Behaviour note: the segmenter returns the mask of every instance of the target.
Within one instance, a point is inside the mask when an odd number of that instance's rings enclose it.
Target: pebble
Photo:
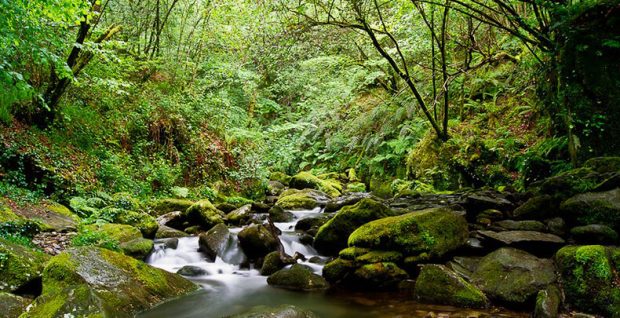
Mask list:
[[[71,246],[72,238],[78,234],[74,232],[63,233],[53,232],[44,232],[38,234],[34,236],[32,242],[46,253],[52,255],[57,255],[64,251],[67,248]]]

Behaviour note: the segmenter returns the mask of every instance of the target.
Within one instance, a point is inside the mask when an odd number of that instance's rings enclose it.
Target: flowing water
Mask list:
[[[274,306],[288,304],[311,310],[321,317],[332,318],[425,317],[431,312],[438,314],[447,314],[443,317],[525,317],[529,315],[502,310],[470,310],[445,306],[437,306],[422,304],[413,301],[411,295],[394,292],[355,292],[339,290],[324,292],[296,292],[272,287],[267,284],[265,276],[261,276],[258,269],[248,268],[241,268],[240,264],[246,259],[239,246],[236,235],[242,228],[233,228],[229,231],[233,233],[221,255],[213,262],[209,262],[203,254],[198,251],[198,237],[180,238],[176,249],[168,248],[161,242],[156,242],[155,251],[149,256],[147,263],[170,272],[176,272],[185,265],[197,266],[206,271],[204,276],[186,277],[203,287],[200,291],[165,303],[147,312],[137,315],[141,318],[199,318],[224,317],[244,312],[257,305]],[[308,260],[314,256],[320,256],[312,247],[300,243],[298,234],[294,230],[295,225],[300,219],[320,215],[321,209],[302,211],[293,211],[295,218],[292,222],[274,224],[282,231],[280,238],[287,254],[292,255],[298,252],[304,255]],[[321,274],[322,266],[307,261],[299,262],[311,268],[317,274]]]

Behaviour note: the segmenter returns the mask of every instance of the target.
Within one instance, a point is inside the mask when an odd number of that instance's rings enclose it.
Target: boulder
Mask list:
[[[307,189],[301,190],[294,189],[290,189],[283,192],[278,200],[275,205],[280,207],[286,210],[310,210],[322,205],[325,205],[329,199],[325,194],[316,190]]]
[[[382,262],[380,263],[366,264],[354,270],[350,277],[350,281],[349,283],[359,288],[366,289],[390,289],[394,288],[403,280],[408,279],[408,273],[395,264],[390,262]]]
[[[542,193],[552,195],[557,200],[563,200],[579,193],[587,192],[595,188],[603,179],[600,174],[587,167],[582,167],[576,169],[570,170],[549,178],[542,183],[540,190]]]
[[[270,181],[277,181],[281,183],[286,186],[288,186],[291,179],[291,176],[281,172],[272,172],[269,177]]]
[[[213,206],[209,200],[202,200],[195,203],[186,210],[185,209],[184,215],[191,224],[201,225],[200,226],[207,230],[220,223],[224,223],[224,213]]]
[[[113,207],[107,207],[97,211],[93,216],[93,218],[101,219],[113,223],[130,225],[139,229],[144,237],[149,238],[154,238],[155,235],[159,226],[155,218],[143,212],[139,212]]]
[[[538,292],[536,299],[536,303],[534,312],[532,316],[534,318],[557,318],[560,307],[562,301],[562,297],[561,292],[555,285],[551,285],[544,289]]]
[[[319,318],[312,311],[300,308],[295,306],[289,305],[281,305],[276,307],[258,306],[254,307],[248,311],[237,315],[231,316],[228,318]]]
[[[291,268],[279,270],[267,278],[267,283],[270,285],[287,289],[303,291],[309,291],[326,289],[330,286],[324,278],[312,272],[311,270],[304,266],[299,264],[295,264],[290,267]]]
[[[482,211],[486,210],[491,209],[502,211],[506,211],[510,210],[512,206],[512,202],[508,200],[501,194],[496,192],[488,191],[482,191],[476,193],[468,194],[465,198],[463,204],[466,209],[468,214],[475,215]]]
[[[361,256],[370,252],[370,249],[366,248],[358,247],[349,247],[340,251],[338,255],[341,258],[347,260],[355,260],[356,258]]]
[[[184,228],[184,223],[186,222],[186,218],[185,217],[181,211],[175,211],[173,212],[167,213],[156,218],[156,222],[157,222],[159,226],[167,226],[175,229],[180,230]]]
[[[325,212],[334,212],[339,210],[343,207],[349,205],[353,205],[365,198],[372,198],[376,201],[379,200],[368,193],[356,192],[352,193],[347,193],[340,196],[332,199],[328,201],[325,207]]]
[[[184,199],[165,198],[167,199],[161,199],[154,201],[149,204],[149,209],[152,215],[159,216],[172,212],[177,211],[184,211],[188,209],[194,202]]]
[[[618,240],[618,233],[614,230],[608,226],[595,224],[588,225],[575,227],[570,230],[571,238],[577,242],[581,244],[599,244],[608,245],[615,244]]]
[[[616,229],[620,228],[620,188],[604,192],[594,192],[579,194],[570,198],[563,202],[560,207],[565,218],[571,223],[579,225],[597,224],[606,225]]]
[[[512,212],[512,216],[516,219],[542,219],[556,216],[559,212],[559,202],[550,195],[546,194],[541,195],[535,196],[529,199],[524,203],[518,207]]]
[[[269,210],[269,216],[272,222],[289,222],[293,220],[294,219],[294,215],[290,212],[289,211],[285,211],[282,207],[276,205],[270,209]]]
[[[4,292],[0,292],[0,313],[3,318],[18,318],[26,309],[32,300],[15,295],[8,293]]]
[[[585,246],[567,246],[559,250],[555,256],[556,266],[560,276],[567,303],[574,309],[610,317],[620,317],[620,290],[618,286],[620,267],[620,248],[597,245],[587,245]]]
[[[322,254],[327,255],[336,255],[339,251],[347,246],[347,240],[350,234],[354,232],[359,227],[368,222],[393,215],[393,212],[383,204],[371,199],[364,199],[352,206],[346,206],[339,211],[335,216],[318,229],[313,246]]]
[[[427,303],[448,305],[461,307],[480,308],[485,308],[488,304],[488,300],[484,294],[477,288],[443,265],[430,264],[422,266],[419,276],[416,280],[414,293],[419,300]]]
[[[176,273],[183,276],[192,277],[207,275],[208,273],[206,270],[200,267],[191,265],[186,265],[182,267],[181,267]]]
[[[389,251],[398,251],[409,257],[409,262],[425,261],[439,258],[465,244],[469,235],[467,222],[464,217],[446,208],[432,208],[425,210],[408,213],[403,215],[388,217],[370,222],[360,227],[349,236],[348,242],[349,246],[362,247],[378,250]]]
[[[521,305],[533,302],[538,291],[545,288],[556,280],[555,271],[552,260],[546,259],[540,259],[526,252],[512,248],[502,248],[493,252],[482,258],[471,278],[473,284],[477,286],[491,299],[507,305]]]
[[[154,243],[151,239],[139,238],[128,242],[122,243],[119,245],[122,250],[124,254],[135,258],[140,260],[144,260],[150,254],[154,247]]]
[[[330,179],[324,180],[308,172],[301,172],[291,178],[289,185],[291,188],[300,189],[313,189],[322,191],[333,197],[336,197],[340,195],[342,191],[342,186],[340,182],[334,179]]]
[[[350,277],[353,272],[356,268],[355,262],[350,260],[346,260],[341,258],[337,258],[332,261],[327,263],[323,268],[322,276],[329,282],[333,284],[344,283],[350,281]]]
[[[142,233],[136,228],[130,225],[122,224],[107,223],[105,224],[99,224],[89,225],[84,228],[82,232],[86,231],[103,233],[108,237],[119,243],[119,246],[123,253],[130,256],[141,260],[145,259],[152,250],[154,246],[153,241],[142,237]]]
[[[520,221],[510,220],[504,220],[493,223],[493,225],[501,228],[506,230],[529,231],[533,231],[542,232],[546,230],[546,226],[542,222],[534,220],[524,220]]]
[[[267,194],[271,195],[272,196],[276,196],[280,195],[283,190],[284,190],[286,186],[282,183],[281,182],[272,180],[273,181],[269,181],[267,187]]]
[[[242,225],[247,223],[252,217],[252,205],[250,204],[246,204],[230,212],[226,215],[226,219],[229,224],[236,225]]]
[[[592,158],[583,163],[583,167],[589,168],[599,173],[605,173],[616,172],[620,171],[620,157],[595,157],[597,158]]]
[[[150,266],[125,255],[104,249],[92,247],[82,247],[69,249],[51,259],[45,267],[43,274],[43,292],[21,318],[40,317],[66,317],[70,316],[89,317],[101,316],[110,317],[132,317],[139,312],[149,309],[165,300],[180,296],[197,290],[198,286],[180,276]]]
[[[173,238],[186,237],[189,235],[188,234],[184,232],[164,225],[160,225],[156,233],[155,237],[156,239],[169,238]]]
[[[307,233],[313,236],[317,233],[319,228],[328,221],[332,218],[332,215],[320,215],[322,216],[310,217],[301,219],[296,223],[295,228],[296,231],[302,231]]]
[[[199,251],[205,254],[211,262],[215,261],[216,257],[221,255],[228,242],[231,237],[231,235],[226,225],[220,223],[216,225],[208,231],[199,235]]]
[[[279,252],[275,251],[271,252],[265,256],[260,272],[264,276],[269,276],[283,268],[286,264],[282,260]]]
[[[0,292],[13,292],[19,290],[28,289],[28,285],[35,282],[40,277],[46,262],[50,257],[43,253],[27,247],[13,243],[0,237]]]
[[[554,234],[560,236],[562,236],[566,234],[566,223],[563,218],[557,217],[556,218],[552,218],[545,221],[549,233]]]
[[[561,237],[551,234],[532,231],[504,231],[500,232],[488,231],[477,231],[485,240],[485,245],[500,247],[507,246],[526,250],[526,251],[542,255],[550,252],[554,252],[562,246],[566,242]]]
[[[272,234],[266,226],[262,225],[251,225],[246,227],[238,233],[238,237],[241,248],[250,260],[255,260],[263,257],[273,251],[277,251],[280,244],[279,239]]]
[[[398,263],[402,261],[404,257],[401,252],[395,251],[381,251],[373,250],[358,256],[354,258],[356,262],[362,264],[383,263],[385,262]]]

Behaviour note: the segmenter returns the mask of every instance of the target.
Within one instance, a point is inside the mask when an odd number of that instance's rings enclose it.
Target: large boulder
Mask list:
[[[16,210],[15,213],[25,219],[37,220],[39,222],[40,226],[43,231],[67,232],[76,230],[77,226],[81,219],[68,208],[58,203],[51,201],[43,201],[42,203],[30,205],[25,208]]]
[[[370,193],[356,192],[351,193],[346,193],[341,196],[334,198],[329,201],[325,207],[325,212],[334,212],[339,210],[343,207],[349,205],[353,205],[365,198],[372,198],[378,200],[375,196],[374,198]]]
[[[281,183],[286,186],[288,186],[291,179],[291,176],[281,172],[272,172],[269,177],[270,181],[277,181]]]
[[[449,305],[461,307],[482,308],[488,306],[488,299],[478,288],[467,282],[457,274],[443,265],[430,264],[423,266],[417,279],[415,285],[414,293],[418,299],[428,303],[437,304]]]
[[[164,225],[160,225],[156,233],[155,238],[157,239],[170,238],[174,238],[185,237],[189,236],[188,234],[182,231]]]
[[[328,179],[324,180],[308,172],[301,172],[291,178],[289,185],[291,188],[300,189],[313,189],[322,191],[333,197],[336,197],[340,195],[342,191],[342,184],[338,180],[332,179]]]
[[[295,306],[289,305],[281,305],[276,307],[258,306],[254,307],[248,311],[237,315],[231,316],[228,318],[319,318],[312,311],[304,309],[299,308]]]
[[[407,213],[403,215],[388,217],[370,222],[361,226],[350,235],[348,241],[349,246],[362,247],[378,250],[389,251],[398,251],[406,255],[410,262],[425,261],[441,257],[465,244],[469,235],[467,222],[464,217],[446,208],[433,208],[425,210]]]
[[[618,233],[610,227],[604,225],[594,224],[589,225],[579,226],[573,228],[570,230],[571,238],[575,241],[581,244],[597,244],[610,245],[615,244],[618,240]]]
[[[471,278],[473,283],[477,286],[490,298],[499,302],[510,305],[521,305],[533,302],[538,291],[545,288],[556,280],[555,272],[553,262],[548,259],[540,259],[526,252],[512,248],[502,248],[493,252],[482,258]]]
[[[558,317],[558,313],[562,302],[562,295],[560,290],[554,285],[550,285],[545,289],[538,292],[536,299],[536,303],[534,311],[532,318],[554,318]]]
[[[46,266],[43,275],[43,293],[21,318],[50,317],[132,317],[139,312],[149,309],[165,300],[183,295],[196,290],[197,286],[182,277],[150,266],[125,255],[104,249],[89,247],[71,248],[52,258]]]
[[[531,231],[504,231],[500,232],[488,231],[477,231],[485,239],[485,245],[500,247],[507,246],[522,249],[535,254],[539,254],[543,255],[551,252],[550,256],[565,243],[564,239],[553,234]]]
[[[352,206],[346,206],[339,211],[335,216],[319,228],[314,241],[314,246],[321,254],[330,255],[336,255],[339,251],[347,246],[347,240],[350,234],[354,232],[357,228],[368,222],[393,215],[393,211],[381,203],[370,199],[364,199]]]
[[[280,270],[274,273],[267,278],[267,283],[273,286],[287,289],[303,291],[308,291],[328,289],[329,285],[323,277],[313,273],[311,270],[304,266],[299,264],[294,264],[289,268]]]
[[[184,215],[190,223],[202,226],[206,230],[207,230],[220,223],[224,223],[225,214],[221,211],[217,209],[213,205],[210,201],[205,199],[195,203],[186,210],[185,209]]]
[[[184,211],[188,209],[193,203],[192,201],[184,199],[167,198],[165,199],[161,199],[154,201],[149,204],[149,209],[152,215],[159,216],[172,212],[177,211]]]
[[[598,157],[592,158],[587,160],[583,165],[583,166],[591,169],[599,173],[605,173],[616,172],[620,171],[620,157]]]
[[[289,210],[308,210],[313,209],[319,206],[326,204],[329,198],[326,194],[316,190],[308,189],[299,190],[295,189],[290,189],[283,192],[276,203],[276,205],[284,209]]]
[[[616,229],[620,229],[620,188],[604,192],[588,193],[579,194],[564,201],[560,207],[564,216],[571,222],[578,225],[597,224],[606,225]]]
[[[27,306],[31,303],[31,299],[24,298],[19,296],[4,292],[0,292],[0,313],[3,318],[17,318],[25,311]]]
[[[559,213],[559,202],[555,198],[548,194],[541,194],[528,199],[527,201],[518,207],[512,212],[512,216],[516,219],[542,219],[555,216]]]
[[[7,240],[0,238],[0,292],[12,292],[23,289],[40,277],[46,262],[49,258],[49,256],[33,249],[7,241]]]
[[[132,257],[142,260],[152,251],[154,244],[152,240],[143,238],[141,232],[136,228],[132,226],[123,224],[105,223],[107,224],[95,224],[86,226],[81,232],[85,234],[88,232],[98,232],[103,234],[119,243],[119,247],[123,253]]]
[[[286,186],[282,183],[278,181],[269,181],[267,187],[267,194],[268,194],[272,196],[276,196],[280,195],[283,190],[284,190]]]
[[[226,218],[227,222],[233,225],[242,225],[247,223],[252,217],[252,205],[250,204],[246,204],[230,212],[226,215]]]
[[[620,248],[597,245],[587,245],[585,246],[567,246],[558,251],[555,257],[556,265],[560,275],[566,301],[573,309],[599,314],[610,317],[620,317],[620,289],[617,284],[620,279]]]
[[[203,252],[207,257],[210,261],[214,261],[217,256],[221,256],[221,254],[229,240],[231,236],[230,232],[225,224],[218,224],[205,233],[201,233],[199,236],[199,251]]]
[[[280,246],[279,238],[275,237],[273,233],[264,225],[251,225],[246,227],[238,233],[239,244],[246,255],[250,260],[255,260],[263,257],[270,252],[278,250],[279,244]]]
[[[378,263],[366,264],[359,267],[352,272],[348,283],[362,289],[370,289],[374,290],[379,289],[391,289],[397,286],[402,281],[409,277],[407,272],[394,263],[390,262],[382,262]]]
[[[106,207],[96,212],[92,217],[105,220],[111,223],[125,224],[133,226],[139,229],[144,237],[150,238],[154,238],[158,228],[157,219],[144,212],[138,212],[115,207]]]
[[[287,265],[282,260],[280,253],[277,251],[273,251],[275,252],[271,252],[265,256],[260,272],[262,276],[267,276],[271,275],[280,270]]]

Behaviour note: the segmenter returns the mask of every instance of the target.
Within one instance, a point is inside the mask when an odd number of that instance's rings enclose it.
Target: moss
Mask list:
[[[356,269],[353,273],[353,278],[352,283],[361,288],[381,289],[394,287],[401,281],[408,278],[408,274],[394,263],[388,262],[379,262],[381,263],[366,264]]]
[[[120,244],[120,248],[121,248],[124,254],[135,258],[141,260],[145,259],[150,253],[153,249],[155,243],[151,240],[142,238],[137,239],[133,240]]]
[[[284,267],[285,265],[282,261],[280,256],[280,252],[275,251],[266,255],[264,260],[260,271],[261,275],[266,276],[268,276],[276,272]]]
[[[420,300],[436,304],[450,305],[462,307],[484,308],[488,305],[488,300],[482,292],[474,286],[444,266],[431,264],[433,265],[424,265],[416,281],[414,293]]]
[[[563,212],[565,217],[571,221],[581,225],[594,224],[600,224],[609,226],[613,228],[620,228],[620,189],[607,191],[594,193],[583,193],[570,198],[562,203],[560,207]]]
[[[371,199],[366,198],[353,205],[344,207],[331,219],[319,228],[314,243],[315,248],[321,253],[328,255],[335,255],[341,250],[345,248],[347,244],[347,239],[352,232],[362,225],[368,222],[393,215],[394,212],[384,205]]]
[[[620,157],[600,157],[596,158],[592,158],[587,160],[583,165],[583,167],[591,168],[593,170],[599,173],[620,172]]]
[[[364,183],[358,182],[353,182],[355,183],[351,183],[347,184],[346,188],[346,192],[366,192],[366,186]]]
[[[112,195],[111,199],[111,203],[114,207],[126,210],[139,211],[143,210],[143,206],[141,202],[137,199],[133,197],[130,193],[124,192],[120,192]]]
[[[165,198],[167,199],[161,199],[154,201],[149,204],[149,209],[152,215],[159,216],[170,212],[177,211],[184,211],[188,209],[194,202],[184,199]]]
[[[291,189],[282,193],[280,197],[276,203],[276,205],[284,209],[290,210],[313,209],[319,205],[319,203],[314,196],[310,193],[306,191],[300,191],[295,189]]]
[[[21,313],[25,311],[26,307],[30,304],[31,300],[26,298],[21,297],[8,293],[0,292],[0,312],[3,318],[15,318],[19,317]]]
[[[322,275],[327,281],[331,283],[336,283],[346,279],[356,268],[354,262],[340,258],[338,258],[324,265]]]
[[[602,180],[600,180],[600,175],[589,168],[583,167],[567,171],[553,177],[546,179],[541,186],[541,191],[552,196],[558,200],[562,200],[579,193],[583,193],[594,189]]]
[[[550,286],[543,290],[539,291],[536,298],[536,303],[533,318],[553,318],[558,317],[558,313],[562,298],[560,290],[554,285],[550,285]]]
[[[21,217],[15,214],[7,203],[0,199],[0,223],[14,221],[20,220],[22,218]]]
[[[52,294],[45,294],[37,298],[33,304],[34,306],[27,312],[23,314],[20,318],[57,317],[101,318],[107,317],[111,315],[115,317],[126,317],[123,313],[113,309],[109,309],[104,313],[99,306],[100,300],[95,293],[86,286],[78,286],[76,287],[68,287],[59,292]]]
[[[349,247],[342,250],[338,254],[340,258],[348,260],[354,260],[358,257],[367,253],[371,250],[367,248],[353,247]]]
[[[291,179],[291,177],[284,173],[280,172],[272,172],[270,175],[269,179],[272,181],[277,181],[285,185],[289,185],[289,183]]]
[[[395,251],[378,251],[374,250],[376,251],[371,251],[355,258],[355,262],[366,263],[371,263],[390,262],[397,263],[404,259],[402,253]]]
[[[322,277],[311,272],[311,270],[299,264],[294,264],[288,269],[283,269],[276,272],[267,278],[267,283],[270,285],[296,290],[301,290],[305,291],[327,289],[329,285],[326,280]]]
[[[207,230],[217,224],[224,223],[224,219],[225,215],[220,211],[216,209],[210,201],[205,199],[197,202],[190,206],[183,214],[188,219],[190,223],[200,225]]]
[[[16,244],[0,238],[0,291],[12,292],[17,290],[22,286],[39,277],[45,264],[49,258],[46,254],[28,247]]]
[[[293,176],[289,183],[292,188],[301,189],[314,189],[322,191],[333,197],[336,197],[340,195],[342,190],[342,186],[340,182],[334,179],[330,179],[324,180],[308,172],[301,172],[294,176]]]
[[[140,238],[142,238],[142,233],[135,227],[130,225],[110,223],[104,224],[98,224],[88,225],[84,227],[84,230],[89,231],[93,231],[100,232],[104,233],[111,238],[116,240],[120,243],[126,242]]]
[[[400,251],[409,256],[416,256],[426,253],[430,257],[439,257],[450,251],[459,247],[465,243],[469,235],[467,223],[463,217],[448,209],[435,208],[381,219],[367,223],[356,230],[349,236],[348,242],[349,246],[367,247],[372,249]]]
[[[68,217],[77,222],[81,220],[79,216],[73,213],[70,209],[65,206],[55,202],[47,202],[45,205],[46,208],[51,211],[58,214]]]

